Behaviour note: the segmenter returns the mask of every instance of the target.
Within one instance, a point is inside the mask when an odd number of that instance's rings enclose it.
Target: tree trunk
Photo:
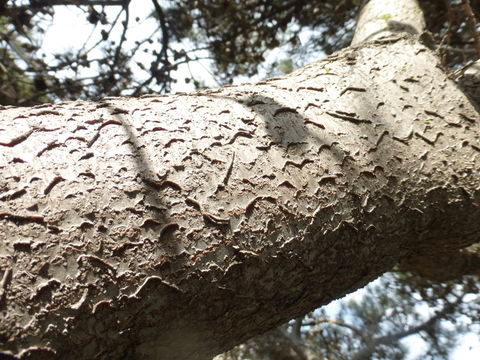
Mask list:
[[[355,290],[405,260],[463,248],[477,241],[480,228],[479,114],[456,85],[442,71],[434,54],[411,36],[394,36],[347,49],[284,77],[263,82],[189,94],[135,98],[106,98],[98,102],[75,102],[26,108],[2,108],[0,115],[0,267],[3,278],[0,284],[0,344],[4,357],[78,359],[206,359],[272,327]]]

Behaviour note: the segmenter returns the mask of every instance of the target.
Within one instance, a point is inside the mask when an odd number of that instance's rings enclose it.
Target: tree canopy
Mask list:
[[[264,0],[241,1],[231,0],[178,0],[163,2],[156,0],[141,2],[126,0],[26,0],[22,1],[2,0],[0,4],[0,48],[2,52],[2,103],[26,105],[43,102],[47,96],[54,100],[98,98],[104,96],[139,95],[151,92],[168,92],[180,74],[174,72],[179,66],[203,58],[210,59],[214,76],[219,84],[230,84],[235,77],[256,75],[261,67],[277,70],[282,59],[294,67],[305,65],[309,61],[341,49],[350,43],[361,1],[347,0],[310,1]],[[428,28],[445,67],[454,70],[478,58],[480,51],[480,39],[475,29],[480,7],[480,1],[424,0],[419,3],[423,8]],[[91,24],[90,38],[97,41],[74,45],[71,51],[45,55],[42,49],[42,39],[59,6],[75,7],[84,15],[77,20]],[[154,19],[156,24],[153,31],[142,38],[132,39],[132,30],[147,18]],[[280,46],[285,55],[265,65],[265,59],[270,52]],[[131,9],[137,6],[147,6],[145,18],[132,18]],[[193,74],[181,75],[200,88],[203,83]],[[18,90],[18,78],[29,84]],[[85,76],[85,69],[93,70],[95,76]],[[149,57],[137,57],[142,51]],[[127,40],[134,44],[127,46]],[[58,76],[59,72],[68,75]]]

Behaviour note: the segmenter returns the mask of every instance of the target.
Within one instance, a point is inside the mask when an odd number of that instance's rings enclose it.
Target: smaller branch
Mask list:
[[[77,54],[77,58],[79,58],[80,57],[82,53],[85,49],[88,43],[92,37],[95,32],[97,28],[97,23],[95,23],[90,33],[84,42],[82,46],[78,51]]]
[[[430,280],[443,282],[453,280],[465,275],[476,275],[480,274],[480,252],[473,245],[467,248],[455,251],[448,251],[423,255],[418,255],[404,261],[403,266],[410,271]]]
[[[126,39],[126,33],[128,28],[129,20],[129,8],[130,0],[129,0],[125,2],[124,11],[125,9],[125,19],[123,23],[123,29],[119,43],[116,49],[113,65],[112,63],[111,67],[112,71],[114,71],[119,59],[120,54],[121,50],[123,44]]]
[[[54,0],[52,1],[47,0],[43,1],[38,1],[29,6],[35,8],[47,6],[60,6],[58,5],[69,6],[73,5],[76,6],[96,6],[94,5],[103,6],[124,6],[125,0]]]
[[[303,320],[304,319],[300,317],[295,319],[293,324],[292,327],[292,333],[299,338],[301,335],[301,329]]]
[[[443,35],[439,45],[439,49],[441,53],[441,57],[442,63],[444,66],[446,64],[448,55],[444,48],[450,46],[451,39],[453,32],[453,24],[454,22],[453,17],[453,13],[450,4],[449,0],[444,0],[444,3],[447,10],[447,28],[444,35]]]
[[[123,9],[119,11],[115,19],[114,20],[111,24],[110,28],[107,33],[108,37],[109,37],[120,17],[124,10],[125,9]],[[84,53],[88,53],[95,48],[101,43],[105,40],[102,38],[99,40]]]
[[[475,54],[477,53],[477,49],[467,49],[459,48],[448,46],[439,46],[438,49],[442,51],[452,52],[454,53],[471,54]]]
[[[321,319],[316,319],[306,323],[303,323],[302,326],[309,326],[318,325],[324,323],[330,324],[331,325],[335,325],[339,326],[344,327],[350,330],[358,336],[362,338],[363,341],[366,341],[364,332],[360,329],[351,325],[346,323],[339,320],[326,318],[319,318]]]
[[[459,68],[449,74],[449,78],[454,79],[462,75],[466,69],[472,65],[474,63],[471,61],[463,65]]]
[[[160,53],[164,56],[164,60],[165,66],[168,62],[167,51],[169,43],[169,34],[167,25],[165,15],[162,9],[157,0],[152,0],[153,3],[158,17],[159,19],[162,31],[162,48]]]
[[[477,30],[477,22],[474,14],[472,9],[470,5],[470,1],[468,0],[463,0],[462,2],[463,8],[469,24],[470,29],[472,33],[472,37],[473,37],[477,54],[477,58],[480,58],[480,36],[478,31]]]

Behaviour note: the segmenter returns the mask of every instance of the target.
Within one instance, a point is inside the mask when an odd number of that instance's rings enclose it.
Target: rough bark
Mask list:
[[[360,12],[353,39],[351,44],[356,45],[362,42],[371,41],[383,37],[400,33],[408,33],[414,35],[420,35],[425,31],[426,25],[422,10],[416,0],[372,0],[366,1]]]
[[[0,258],[1,280],[0,347],[3,353],[22,358],[101,359],[205,359],[289,319],[302,314],[358,288],[406,259],[463,248],[477,241],[480,228],[479,113],[437,64],[437,57],[413,37],[398,36],[352,47],[282,78],[190,94],[136,98],[107,98],[97,102],[73,102],[27,108],[3,108],[0,113]]]

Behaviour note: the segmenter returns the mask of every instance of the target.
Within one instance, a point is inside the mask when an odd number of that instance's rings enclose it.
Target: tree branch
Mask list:
[[[361,329],[358,328],[352,325],[346,323],[336,319],[322,318],[320,319],[316,319],[307,323],[305,323],[301,326],[310,326],[325,323],[332,325],[336,325],[338,326],[347,328],[360,337],[366,341],[365,337],[364,339],[364,334]]]
[[[470,1],[468,0],[463,0],[462,3],[463,8],[465,12],[474,41],[477,54],[477,58],[480,58],[480,36],[477,30],[477,23],[475,15],[470,5]]]
[[[160,52],[162,55],[164,59],[164,66],[168,65],[168,57],[167,53],[169,42],[169,33],[165,16],[163,10],[159,4],[157,0],[152,0],[153,3],[161,26],[162,32],[162,48]]]
[[[60,6],[58,5],[68,6],[72,5],[77,6],[124,6],[129,0],[59,0],[61,1],[53,0],[40,0],[38,1],[32,2],[31,7]]]
[[[417,0],[405,0],[401,1],[395,0],[371,0],[365,4],[360,13],[352,44],[353,45],[366,41],[369,41],[393,34],[400,33],[420,34],[424,32],[426,25],[422,10],[418,4]]]
[[[480,274],[480,253],[479,244],[475,244],[465,249],[454,251],[455,250],[437,253],[425,254],[420,254],[413,256],[405,261],[403,265],[407,271],[411,271],[427,279],[435,281],[447,281],[455,279],[465,275],[476,275]]]
[[[366,344],[368,345],[352,356],[351,360],[368,360],[379,345],[389,345],[397,342],[401,339],[420,332],[425,331],[432,327],[439,320],[445,317],[445,315],[452,313],[461,302],[464,297],[458,296],[455,302],[446,304],[442,309],[429,319],[419,325],[411,327],[406,330],[373,339]]]

